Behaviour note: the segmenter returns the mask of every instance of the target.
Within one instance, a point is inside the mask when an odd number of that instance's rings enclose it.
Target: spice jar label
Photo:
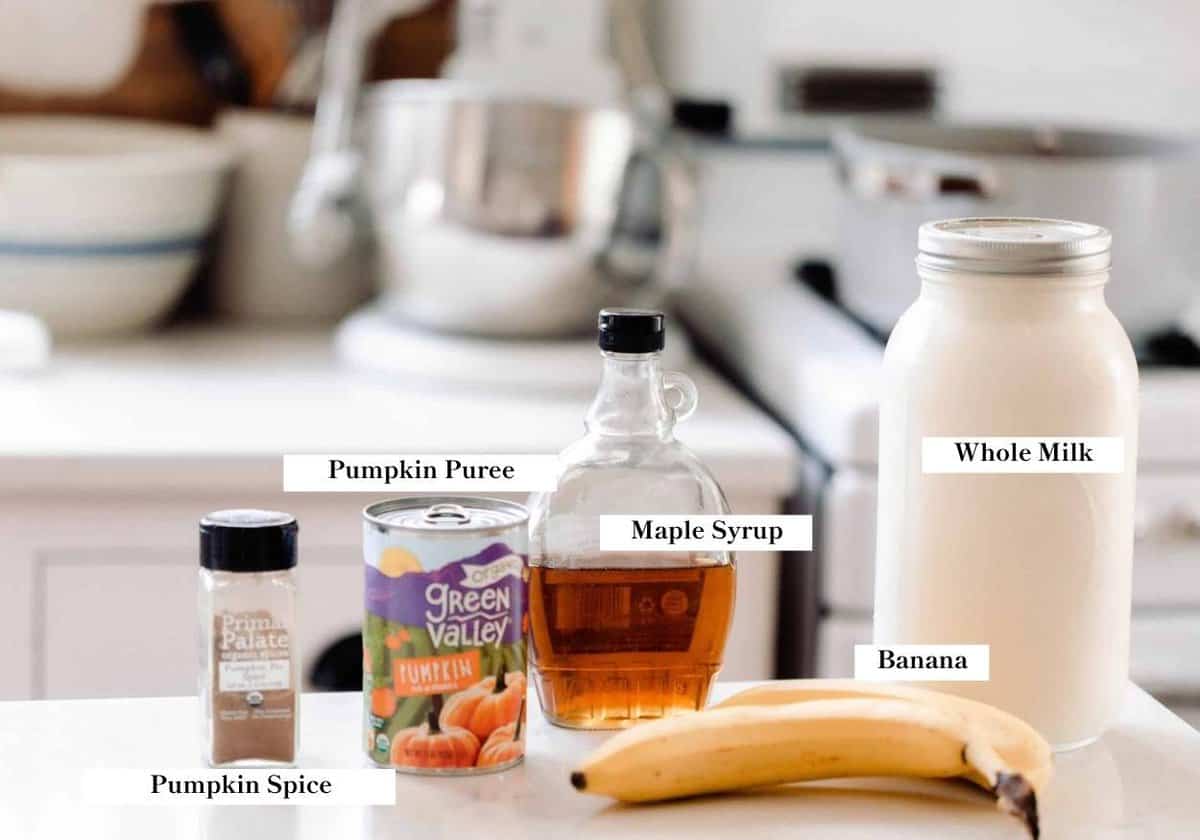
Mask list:
[[[240,692],[287,689],[290,685],[290,663],[286,658],[259,662],[221,662],[219,668],[219,692]]]
[[[296,695],[293,683],[291,637],[287,621],[267,610],[218,610],[213,617],[213,741],[213,763],[271,757],[288,763],[294,759],[294,727]]]
[[[218,692],[239,692],[288,689],[291,685],[290,662],[290,636],[287,628],[264,612],[222,612],[217,616],[214,636],[217,641]]]

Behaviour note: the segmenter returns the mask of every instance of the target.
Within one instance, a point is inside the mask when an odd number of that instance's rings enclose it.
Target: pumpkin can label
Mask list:
[[[523,758],[526,679],[527,574],[523,521],[513,534],[430,535],[368,522],[365,529],[364,712],[367,754],[375,764],[412,772],[466,774],[496,770],[513,765]]]

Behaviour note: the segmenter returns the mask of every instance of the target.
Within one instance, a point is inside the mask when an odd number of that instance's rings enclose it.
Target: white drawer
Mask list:
[[[1137,538],[1135,549],[1133,600],[1135,607],[1200,608],[1200,474],[1168,475],[1151,473],[1139,476],[1137,487]],[[876,475],[850,469],[834,472],[821,498],[819,533],[822,570],[822,602],[835,609],[873,610],[873,592],[877,496]]]
[[[1200,698],[1200,658],[1190,654],[1200,649],[1200,610],[1175,614],[1135,614],[1131,628],[1131,679],[1148,691],[1174,697]],[[853,677],[853,649],[855,644],[869,644],[873,635],[870,617],[842,617],[835,614],[822,621],[818,628],[817,651],[817,677]]]
[[[1131,629],[1131,675],[1134,681],[1150,692],[1200,698],[1200,658],[1195,653],[1200,650],[1200,611],[1193,612],[1140,615],[1136,613]]]
[[[108,548],[60,550],[39,556],[35,579],[34,696],[60,698],[179,695],[196,692],[198,665],[197,584],[194,551]],[[359,628],[361,621],[362,577],[358,546],[304,549],[298,573],[300,581],[299,630],[304,674],[308,674],[314,659],[328,643]]]
[[[870,619],[830,617],[820,622],[817,632],[815,675],[824,678],[846,678],[853,677],[854,669],[854,645],[859,644],[870,644],[872,637],[872,624]]]
[[[818,529],[823,603],[835,608],[873,610],[874,570],[877,499],[875,474],[848,470],[837,470],[830,478],[821,497],[819,509],[820,524]]]
[[[138,499],[32,501],[0,507],[0,531],[8,535],[6,587],[0,587],[0,634],[9,644],[0,647],[0,699],[180,695],[195,692],[198,663],[195,521],[200,512],[219,508],[235,493],[214,497],[177,497],[166,494]],[[291,511],[300,521],[299,599],[300,639],[305,675],[327,644],[360,630],[362,613],[361,507],[369,499],[353,494],[296,494],[257,497],[255,505]],[[773,674],[778,596],[779,557],[771,552],[738,555],[738,600],[721,678],[732,680],[765,679]],[[779,500],[732,493],[730,502],[738,513],[777,513]],[[75,511],[68,519],[60,514],[64,507]]]

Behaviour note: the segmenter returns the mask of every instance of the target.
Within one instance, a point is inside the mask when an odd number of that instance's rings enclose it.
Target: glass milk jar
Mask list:
[[[886,348],[880,414],[879,493],[874,631],[876,644],[989,644],[989,682],[938,682],[935,687],[999,706],[1028,720],[1058,749],[1077,746],[1097,738],[1116,716],[1128,673],[1131,566],[1137,431],[1137,371],[1129,340],[1104,301],[1111,235],[1103,228],[1074,222],[1023,218],[979,218],[927,223],[919,231],[920,296],[896,325]],[[1063,438],[1104,438],[1094,449],[1068,449]],[[990,457],[977,438],[990,438]]]

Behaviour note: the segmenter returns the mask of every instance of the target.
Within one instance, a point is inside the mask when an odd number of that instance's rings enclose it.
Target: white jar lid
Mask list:
[[[917,263],[919,267],[941,270],[1026,275],[1080,274],[1106,271],[1110,264],[1111,233],[1104,228],[1091,224],[1064,220],[1014,217],[977,217],[928,222],[919,227]]]

